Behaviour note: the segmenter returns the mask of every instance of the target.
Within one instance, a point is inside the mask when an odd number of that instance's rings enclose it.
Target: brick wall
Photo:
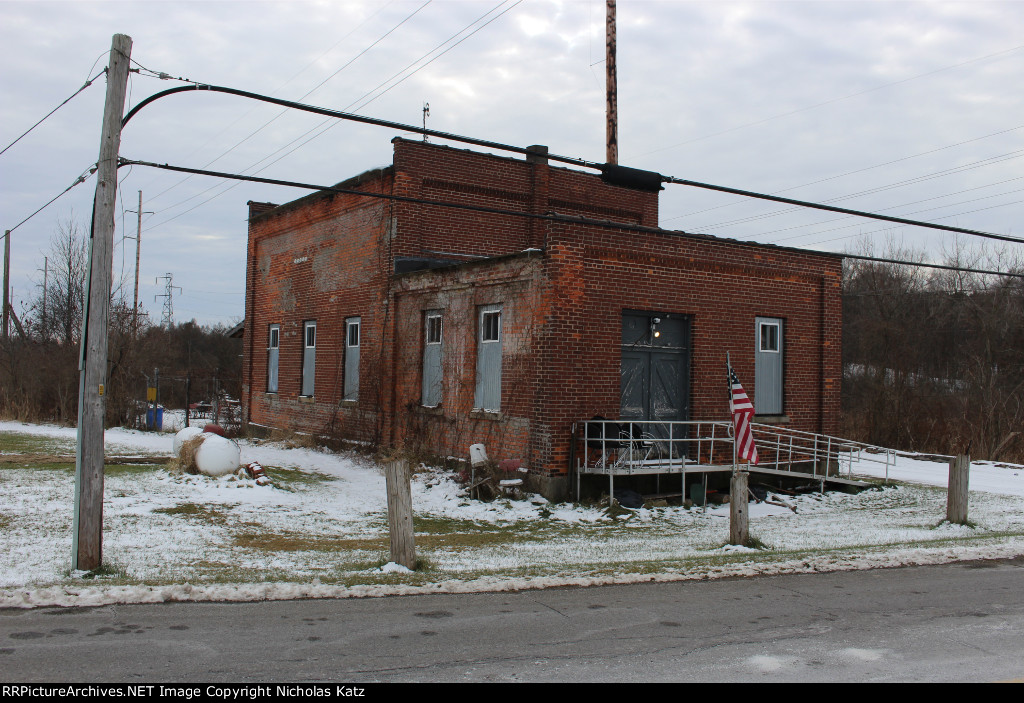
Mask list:
[[[397,277],[395,299],[396,335],[395,413],[393,444],[425,449],[443,456],[467,456],[469,444],[483,443],[492,457],[519,459],[525,467],[534,465],[528,451],[537,371],[533,346],[538,324],[536,298],[542,289],[540,252],[506,256],[499,259]],[[480,335],[479,318],[481,306],[501,305],[502,384],[499,413],[475,410],[476,366]],[[443,322],[442,349],[443,392],[440,406],[429,409],[422,405],[423,355],[426,311],[441,310]]]
[[[731,352],[732,363],[749,396],[754,397],[755,316],[776,317],[784,319],[784,413],[789,417],[788,428],[833,434],[838,427],[840,367],[840,258],[712,239],[666,234],[634,233],[574,225],[551,227],[547,263],[551,305],[536,348],[540,376],[533,443],[539,466],[552,475],[566,470],[569,456],[568,438],[572,422],[597,416],[618,417],[620,401],[621,318],[624,310],[685,315],[691,322],[690,404],[690,419],[727,419],[726,351]]]
[[[340,194],[316,194],[277,208],[251,207],[247,270],[245,361],[243,375],[243,407],[248,423],[305,432],[331,432],[371,441],[380,430],[379,389],[372,371],[379,361],[387,314],[384,304],[389,266],[387,246],[390,203]],[[366,382],[361,384],[358,402],[342,402],[345,318],[361,316],[362,332],[360,367]],[[315,390],[311,398],[300,397],[303,356],[303,324],[310,319],[317,322]],[[279,374],[278,393],[267,393],[268,331],[271,324],[280,324]],[[374,190],[391,189],[390,171],[370,172],[340,185]]]
[[[466,456],[469,443],[484,442],[493,458],[516,458],[540,474],[559,477],[568,470],[571,423],[597,415],[617,417],[620,399],[621,320],[624,309],[688,316],[691,333],[689,405],[692,419],[724,419],[727,415],[725,356],[727,350],[748,393],[754,395],[755,316],[784,319],[784,411],[793,429],[832,433],[838,425],[840,368],[840,258],[706,237],[547,221],[321,193],[278,208],[254,203],[250,222],[244,408],[252,423],[315,432],[325,431],[395,445],[417,444],[444,455]],[[416,141],[396,139],[394,167],[353,178],[346,187],[529,213],[557,212],[644,226],[657,226],[657,194],[607,185],[596,175]],[[473,413],[479,305],[503,304],[502,404],[500,414]],[[425,409],[421,402],[424,311],[444,310],[445,391],[441,408]],[[361,385],[358,403],[341,402],[345,317],[362,317]],[[312,319],[318,324],[316,395],[300,399],[302,322]],[[266,394],[267,325],[282,325],[278,394]],[[463,264],[394,276],[394,257],[461,260]]]

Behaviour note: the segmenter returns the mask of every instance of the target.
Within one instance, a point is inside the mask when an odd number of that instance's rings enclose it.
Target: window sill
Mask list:
[[[441,405],[433,406],[426,406],[420,405],[415,407],[415,411],[421,414],[440,416],[444,414],[444,409]]]
[[[504,415],[501,411],[493,410],[488,410],[474,409],[469,414],[470,418],[477,419],[483,419],[499,421],[504,419]]]
[[[314,404],[315,400],[314,396],[307,396],[299,395],[298,399],[300,403],[305,403]]]
[[[353,408],[358,406],[358,399],[342,399],[339,403],[339,407],[348,407]]]
[[[789,424],[791,420],[788,415],[755,415],[753,419],[754,422],[765,424],[777,424],[775,425]]]

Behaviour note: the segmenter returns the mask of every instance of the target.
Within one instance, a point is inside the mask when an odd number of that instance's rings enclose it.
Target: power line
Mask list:
[[[646,183],[670,183],[729,193],[802,207],[859,216],[866,218],[947,231],[1024,244],[1024,239],[1015,237],[885,215],[799,200],[739,189],[677,178],[656,173],[609,164],[602,164],[548,153],[548,159],[601,170],[606,176],[631,180],[639,179]],[[221,86],[197,85],[193,88],[175,88],[155,94],[143,101],[125,116],[122,125],[126,124],[141,108],[158,99],[187,90],[201,90],[226,93],[291,107],[300,110],[342,119],[392,128],[490,148],[524,154],[531,153],[527,148],[443,132],[275,98],[259,94]],[[216,175],[215,172],[185,169],[181,167],[174,167],[184,172]],[[224,178],[241,179],[240,174],[232,174]],[[886,189],[886,187],[862,192],[868,193]],[[319,190],[320,186],[311,186],[310,189]],[[915,180],[926,180],[934,175]]]
[[[952,203],[948,203],[903,214],[912,215],[950,207],[953,207],[983,200],[1021,192],[1023,189],[1014,189],[1014,190]],[[851,224],[820,231],[812,232],[806,232],[792,236],[772,239],[772,243],[782,241],[786,241],[803,237],[812,236],[842,229],[859,226],[859,222]],[[817,222],[810,225],[799,225],[772,231],[759,233],[759,236],[805,227],[813,227],[850,218],[849,216]],[[940,196],[889,207],[884,209],[888,210],[946,197],[950,194]],[[1013,202],[1000,204],[992,207],[1001,207],[1007,205],[1015,204],[1021,201],[1015,201]],[[949,215],[939,219],[967,214],[967,212],[961,212],[954,215]],[[1019,180],[1024,177],[1022,176],[1009,180]],[[983,188],[992,187],[989,185],[978,187]],[[976,190],[977,188],[965,190]],[[976,212],[976,210],[968,212]]]
[[[936,219],[945,219],[1006,206],[1023,203],[1024,200],[1019,200],[992,206],[956,213],[944,216]],[[815,246],[843,239],[847,239],[853,236],[874,234],[875,233],[886,231],[885,229],[880,229],[867,232],[859,232],[854,235],[845,235],[812,243],[810,246]],[[810,233],[805,236],[812,236],[816,234],[821,234],[838,229],[848,228],[844,227],[842,228],[835,228],[818,232]],[[1024,239],[1011,239],[1007,241],[1020,241],[1024,242]]]
[[[596,227],[688,237],[698,239],[719,239],[713,236],[666,230],[659,228],[555,213],[541,214],[444,201],[439,201],[415,197],[298,182],[189,168],[121,158],[118,165],[137,165],[178,172],[212,176],[219,178],[291,187],[323,192],[331,192],[385,200],[435,206],[470,211],[555,222],[563,224],[583,224]],[[901,261],[854,255],[848,256],[852,258],[924,267],[959,270],[970,272],[1024,278],[1024,273],[989,271],[952,267],[943,265]],[[766,246],[805,252],[810,250],[797,248],[742,242],[736,243],[751,246]],[[945,229],[949,228],[929,223],[916,223],[922,226]],[[848,255],[824,252],[815,253],[842,258]],[[673,179],[673,182],[688,184],[695,183]],[[705,188],[708,184],[696,184]]]
[[[77,91],[67,98],[21,135],[5,147],[0,153],[2,155],[15,144],[41,124],[61,108],[86,89],[91,86],[96,79],[105,73],[107,69],[105,68],[92,78],[87,80]]]
[[[1014,127],[978,137],[965,140],[952,144],[911,155],[906,156],[870,166],[860,168],[777,191],[775,194],[783,193],[856,174],[916,158],[977,141],[1004,134],[1024,128],[1024,125]],[[678,215],[663,219],[663,221],[669,221],[724,208],[733,207],[744,201],[733,201],[724,204],[689,213]]]
[[[505,9],[434,57],[371,99],[359,105],[355,110],[360,110],[415,74],[428,66],[436,60],[450,51],[523,2],[523,0],[519,0]],[[475,23],[480,21],[503,4],[505,0],[500,3],[462,30],[443,42],[419,59],[415,61],[364,95],[366,97],[420,61],[431,53],[437,50],[466,30]],[[356,102],[364,98],[359,98]]]
[[[664,151],[761,124],[776,119],[789,116],[882,89],[908,82],[1004,54],[1020,50],[1024,45],[1015,47],[990,54],[907,78],[885,84],[787,112],[779,114],[685,141],[643,153],[638,156],[643,156]]]
[[[880,186],[828,199],[823,202],[829,203],[836,202],[866,195],[871,195],[888,190],[909,185],[913,185],[921,182],[987,166],[1024,156],[1024,149],[1001,154],[974,162]],[[701,225],[699,229],[714,229],[725,226],[751,222],[797,211],[799,207],[783,209],[723,222],[707,225]]]
[[[249,170],[291,146],[304,137],[314,132],[313,136],[297,145],[255,172],[260,173],[306,144],[321,136],[335,125],[329,120],[325,120],[269,155],[244,169]],[[524,0],[518,0],[445,50],[377,95],[359,105],[357,109],[363,108],[463,42],[520,4]],[[492,13],[508,0],[503,0],[493,8],[476,19],[431,50],[402,69],[391,77],[348,105],[345,110],[351,109],[355,105],[378,89],[406,71]],[[236,187],[238,184],[233,184],[194,206],[154,225],[150,229],[158,228],[194,210],[200,206],[217,198]],[[171,209],[203,195],[223,184],[217,184],[166,209]],[[125,122],[143,105],[141,104],[126,116]],[[278,104],[289,103],[289,107],[296,107],[301,104],[284,101]],[[330,114],[330,112],[322,112],[319,114]],[[152,96],[153,100],[158,96]]]
[[[428,0],[393,27],[378,38],[368,46],[322,81],[301,96],[298,100],[303,100],[315,92],[324,85],[386,38],[433,1]],[[267,127],[288,111],[285,109],[244,138],[210,161],[204,164],[204,168],[212,165]],[[153,196],[153,201],[187,181],[192,176],[188,176]],[[321,57],[332,50],[346,38],[356,31],[384,8],[381,8],[365,21],[324,53]],[[299,71],[281,86],[277,89],[279,90],[303,71]],[[197,196],[192,197],[164,209],[171,209]],[[202,192],[209,192],[212,188]]]
[[[982,189],[988,188],[1010,182],[1024,179],[1024,175],[974,187],[963,189],[940,195],[887,207],[880,210],[889,210],[953,196]],[[754,236],[760,236],[807,227],[811,227],[849,219],[849,215],[816,222],[816,223],[795,225],[779,229],[761,232]],[[944,207],[950,207],[981,199],[1019,192],[1019,188],[1014,190],[991,196],[937,206],[929,209],[940,209]],[[783,239],[792,239],[808,235],[806,233]],[[736,238],[751,238],[749,236]],[[926,210],[916,211],[923,212]]]
[[[1006,272],[1001,272],[948,265],[932,264],[910,261],[844,253],[842,257],[858,260],[901,265],[916,267],[920,267],[955,271],[967,273],[988,274],[1024,279],[1024,273]]]
[[[98,168],[95,164],[85,171],[68,187],[30,215],[13,227],[8,230],[8,234],[27,222],[66,193],[78,185],[85,182]]]
[[[772,201],[801,207],[834,212],[866,218],[965,234],[998,240],[1024,244],[1024,238],[1015,237],[920,221],[839,207],[787,198],[738,189],[671,177],[663,176],[664,182],[741,195],[747,197]]]

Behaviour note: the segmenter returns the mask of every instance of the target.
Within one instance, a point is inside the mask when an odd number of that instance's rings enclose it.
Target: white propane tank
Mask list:
[[[186,427],[176,433],[173,439],[173,454],[176,456],[180,455],[181,448],[184,443],[198,435],[203,431],[196,427]]]
[[[212,433],[202,432],[203,441],[195,451],[195,462],[196,466],[202,474],[215,477],[225,475],[237,471],[240,463],[240,450],[237,444],[231,440]]]

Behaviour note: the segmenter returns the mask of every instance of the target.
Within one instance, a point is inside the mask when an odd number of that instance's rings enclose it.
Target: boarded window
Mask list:
[[[784,371],[783,358],[783,319],[758,317],[756,321],[755,370],[754,401],[755,412],[760,415],[779,415],[783,413],[783,375]]]
[[[442,361],[442,314],[438,311],[428,311],[425,316],[422,392],[422,405],[429,407],[438,407],[442,401],[443,380]]]
[[[500,410],[501,396],[502,352],[502,327],[501,323],[502,305],[489,305],[479,308],[479,324],[476,385],[474,408],[495,411]]]
[[[316,347],[316,321],[304,321],[302,369],[302,377],[301,396],[314,396],[315,367]]]
[[[361,317],[356,317],[346,318],[346,337],[343,397],[344,400],[353,401],[358,400],[359,382],[359,363],[361,339]]]
[[[278,368],[279,358],[280,328],[280,324],[273,324],[269,326],[268,340],[267,387],[267,393],[278,393]]]

